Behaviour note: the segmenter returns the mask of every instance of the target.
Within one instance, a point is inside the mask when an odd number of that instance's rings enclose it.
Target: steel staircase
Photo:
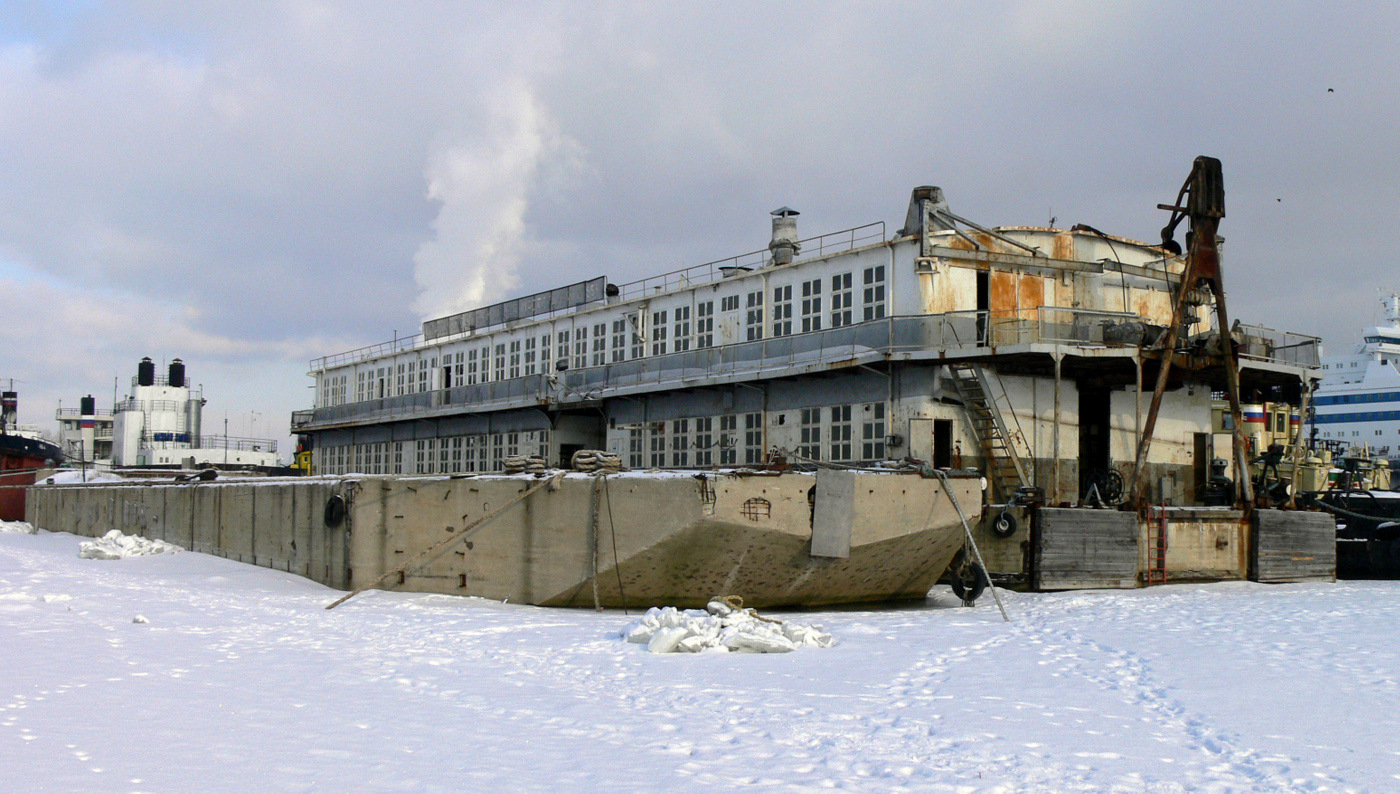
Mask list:
[[[1003,501],[1010,502],[1015,496],[1017,489],[1027,484],[1025,470],[1013,442],[1013,438],[989,392],[987,376],[982,367],[975,364],[954,363],[949,365],[949,369],[986,462],[986,473],[997,489]]]

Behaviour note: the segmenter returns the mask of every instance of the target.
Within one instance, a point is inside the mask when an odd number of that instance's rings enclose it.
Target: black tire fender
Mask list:
[[[335,528],[341,525],[344,520],[346,511],[346,501],[343,495],[335,494],[330,497],[325,504],[323,518],[325,526],[329,528]]]
[[[1007,510],[1003,510],[993,521],[991,525],[991,531],[996,537],[1005,539],[1013,536],[1016,532],[1018,527],[1015,516]]]
[[[973,603],[985,591],[987,577],[984,570],[978,563],[970,563],[953,572],[951,586],[954,594],[966,603]]]

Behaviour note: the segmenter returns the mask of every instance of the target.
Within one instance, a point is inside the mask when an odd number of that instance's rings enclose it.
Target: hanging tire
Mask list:
[[[986,575],[984,569],[976,563],[969,563],[955,571],[952,578],[951,585],[954,594],[967,604],[973,603],[984,592],[986,585]]]
[[[1003,510],[991,524],[991,531],[996,537],[1005,539],[1013,536],[1017,529],[1017,522],[1015,516],[1008,511]]]
[[[346,501],[342,495],[337,494],[330,497],[325,504],[323,518],[325,526],[329,528],[336,528],[342,523],[345,517],[346,507]]]

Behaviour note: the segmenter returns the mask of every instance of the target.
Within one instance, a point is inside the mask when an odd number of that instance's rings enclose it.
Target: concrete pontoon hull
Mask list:
[[[549,606],[594,606],[606,606],[701,605],[714,595],[741,595],[750,606],[808,606],[923,597],[962,546],[963,532],[949,489],[971,522],[981,515],[979,478],[926,479],[915,474],[843,473],[845,488],[834,496],[818,488],[818,474],[791,472],[775,476],[708,473],[569,475],[504,510],[500,508],[540,481],[528,476],[298,478],[293,480],[38,486],[31,499],[30,520],[38,526],[96,536],[110,529],[180,542],[205,552],[295,572],[337,588],[353,590],[403,566],[421,552],[462,532],[483,516],[499,514],[435,558],[386,580],[383,589],[467,595]],[[841,524],[843,546],[832,556],[813,556],[813,525]],[[345,499],[344,519],[326,527],[324,502],[338,494]]]
[[[571,474],[560,482],[558,491],[542,490],[490,522],[459,547],[426,566],[405,572],[395,589],[458,593],[543,605],[591,606],[596,602],[604,606],[701,605],[715,595],[738,594],[752,606],[800,606],[923,597],[962,545],[963,529],[941,481],[912,475],[856,474],[850,498],[850,550],[847,558],[811,555],[816,474],[788,472],[780,476],[691,475],[613,475],[600,482],[590,475]],[[352,587],[363,585],[513,498],[536,481],[519,477],[484,477],[467,480],[409,480],[383,478],[359,482],[350,501]],[[969,519],[980,515],[980,481],[974,477],[949,480]],[[598,518],[596,535],[591,515],[596,492]]]

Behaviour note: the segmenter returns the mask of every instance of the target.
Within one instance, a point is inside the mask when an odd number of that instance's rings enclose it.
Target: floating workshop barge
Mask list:
[[[780,454],[793,463],[860,465],[909,456],[942,467],[974,467],[989,475],[988,502],[1007,503],[1022,486],[1041,488],[1048,505],[1077,505],[1130,479],[1161,354],[1151,348],[1171,321],[1185,259],[1176,252],[1090,228],[983,227],[954,215],[938,187],[915,188],[902,226],[891,235],[882,222],[799,240],[794,210],[774,211],[772,240],[765,249],[620,285],[601,278],[424,323],[422,335],[315,360],[317,406],[293,415],[293,432],[314,436],[315,471],[326,473],[419,474],[497,471],[508,456],[533,453],[559,463],[581,448],[610,449],[633,469],[759,466]],[[1211,393],[1225,391],[1227,365],[1210,324],[1212,295],[1203,290],[1185,320],[1144,469],[1147,499],[1156,504],[1196,505],[1216,457],[1235,463],[1227,448],[1216,451],[1211,422]],[[1241,389],[1297,404],[1302,383],[1319,364],[1317,339],[1236,323]],[[1224,541],[1190,522],[1212,559],[1183,561],[1179,567],[1195,576],[1243,576],[1248,557],[1236,514]],[[984,532],[992,569],[1011,576],[1029,573],[1024,531],[1005,539]]]
[[[764,249],[622,285],[599,278],[424,323],[421,335],[312,361],[317,405],[292,414],[292,430],[312,442],[319,491],[289,510],[312,515],[308,549],[318,547],[317,500],[344,498],[348,541],[327,540],[340,560],[309,574],[338,586],[361,587],[406,559],[526,491],[530,479],[494,476],[509,459],[532,455],[566,468],[577,450],[606,449],[632,469],[691,471],[694,477],[609,478],[642,501],[664,506],[661,535],[647,540],[649,517],[600,518],[610,499],[580,474],[561,481],[569,509],[537,505],[502,523],[487,555],[461,545],[448,569],[401,574],[394,588],[492,594],[471,559],[498,556],[493,575],[513,566],[518,599],[541,603],[624,603],[683,591],[667,582],[704,580],[681,603],[712,596],[715,583],[749,586],[763,604],[808,604],[916,595],[947,563],[962,535],[951,496],[964,508],[994,578],[1038,588],[1131,587],[1171,578],[1276,580],[1333,576],[1331,521],[1326,515],[1202,506],[1209,484],[1243,471],[1244,451],[1216,447],[1211,408],[1215,391],[1297,405],[1318,364],[1318,339],[1235,323],[1225,348],[1212,324],[1223,301],[1218,272],[1198,290],[1179,248],[1141,243],[1088,228],[984,227],[955,215],[936,186],[914,189],[902,226],[891,234],[882,222],[800,240],[793,209],[774,210],[771,243]],[[239,539],[237,557],[297,570],[274,531],[265,557]],[[909,475],[862,473],[838,484],[832,469],[888,467],[890,461],[917,462]],[[114,508],[54,494],[54,510],[113,517]],[[1119,501],[1134,487],[1153,512],[1085,509]],[[851,576],[832,570],[819,592],[800,591],[819,572],[882,561]],[[562,588],[542,585],[542,571],[564,559],[571,571]],[[722,470],[808,468],[768,477],[743,477]],[[948,469],[965,477],[935,481],[929,469]],[[204,547],[235,556],[228,543],[206,539]],[[668,543],[670,551],[647,559],[651,542]],[[954,576],[967,588],[968,565],[959,564]]]

